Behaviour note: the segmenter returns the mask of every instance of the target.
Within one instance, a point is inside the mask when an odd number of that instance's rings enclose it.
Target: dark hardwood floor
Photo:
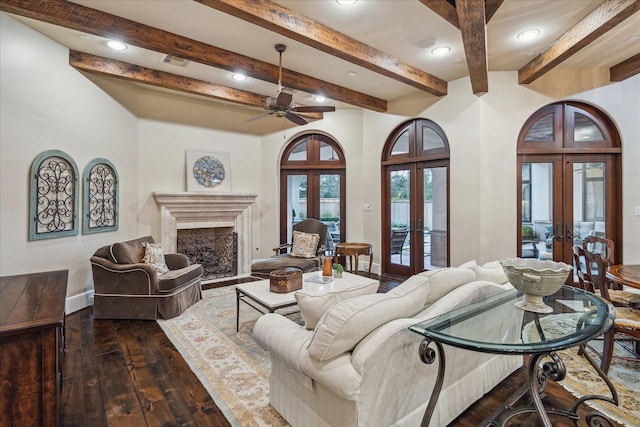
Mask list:
[[[224,416],[178,352],[155,321],[113,320],[94,320],[91,307],[66,316],[66,351],[63,367],[63,385],[61,401],[61,425],[96,427],[104,426],[230,426]],[[451,426],[476,427],[517,390],[527,377],[522,367],[514,373],[455,420]],[[564,408],[572,405],[574,398],[560,386],[550,381],[546,391],[546,402],[551,406]],[[527,414],[512,419],[509,425],[527,427],[541,425],[536,415]],[[398,280],[382,278],[380,291],[385,292],[398,284]],[[563,418],[553,417],[553,426],[572,426],[571,422]],[[239,282],[234,280],[204,287],[223,286]],[[584,408],[581,415],[584,422]]]

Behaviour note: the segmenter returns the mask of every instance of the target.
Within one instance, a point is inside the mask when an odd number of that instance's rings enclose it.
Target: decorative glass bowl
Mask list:
[[[544,303],[543,297],[553,294],[559,290],[565,282],[572,270],[572,266],[562,262],[558,262],[547,260],[514,258],[499,260],[510,283],[518,290],[524,293],[524,297],[521,301],[517,301],[515,305],[524,310],[540,313],[547,313],[554,312],[552,308]]]

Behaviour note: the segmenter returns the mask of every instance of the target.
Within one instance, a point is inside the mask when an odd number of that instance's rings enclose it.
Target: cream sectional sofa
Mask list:
[[[267,314],[258,319],[253,332],[256,339],[271,354],[270,403],[292,426],[337,427],[362,426],[419,426],[437,376],[438,362],[427,366],[418,359],[418,348],[422,337],[407,328],[412,325],[478,300],[503,292],[514,292],[499,264],[494,262],[479,266],[471,262],[460,267],[435,270],[414,275],[386,294],[374,293],[376,288],[370,288],[357,296],[349,295],[339,302],[341,296],[334,294],[327,297],[333,305],[318,319],[309,319],[312,305],[323,304],[323,295],[301,295],[298,300],[302,315],[309,329],[277,314]],[[445,346],[446,362],[445,381],[430,426],[445,426],[522,364],[522,357],[478,353]],[[491,328],[493,322],[515,322],[519,319],[494,318],[476,326],[484,329]]]

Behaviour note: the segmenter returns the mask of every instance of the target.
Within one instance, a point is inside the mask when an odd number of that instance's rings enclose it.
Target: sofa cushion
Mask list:
[[[314,233],[306,233],[298,231],[293,231],[292,248],[291,255],[299,257],[308,258],[316,257],[318,253],[316,253],[320,236]]]
[[[476,273],[476,280],[486,281],[503,284],[509,281],[499,261],[490,261],[481,266],[477,265],[476,261],[473,260],[461,265],[460,268],[467,268],[471,269]]]
[[[422,309],[429,291],[426,278],[417,275],[411,277],[397,287],[395,292],[359,296],[337,303],[320,319],[308,347],[309,355],[319,361],[325,361],[352,349],[363,338],[376,328],[394,319],[413,316]]]
[[[425,302],[425,306],[433,303],[454,289],[466,283],[476,280],[476,275],[474,270],[470,268],[451,267],[420,273],[417,274],[424,277],[428,277],[429,281],[429,292]]]
[[[498,261],[493,261],[484,264],[483,266],[478,266],[474,269],[476,273],[476,280],[493,282],[499,284],[503,284],[508,282],[508,279],[502,267]]]
[[[337,303],[350,298],[376,293],[379,286],[379,282],[374,282],[346,289],[327,292],[317,291],[308,291],[304,290],[298,291],[294,294],[299,307],[301,316],[305,323],[306,329],[314,329],[322,316],[332,307]]]
[[[144,254],[143,262],[152,266],[159,274],[163,274],[169,271],[165,261],[164,254],[162,248],[160,244],[145,242],[143,245],[145,251]]]
[[[171,270],[159,276],[158,285],[158,291],[164,293],[173,291],[181,286],[189,283],[203,275],[203,270],[200,264],[193,264],[187,267],[175,270]]]
[[[109,253],[111,261],[118,264],[134,264],[142,262],[145,252],[142,242],[136,241],[130,241],[124,242],[115,243],[111,245]]]

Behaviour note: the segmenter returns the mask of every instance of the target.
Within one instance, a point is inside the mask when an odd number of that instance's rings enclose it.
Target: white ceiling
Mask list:
[[[289,46],[283,56],[284,68],[390,101],[419,93],[418,89],[368,70],[191,0],[74,0],[79,4],[190,38],[256,59],[278,65],[278,55],[273,48],[277,42]],[[278,4],[319,22],[444,80],[451,81],[468,75],[460,31],[416,0],[359,0],[354,6],[340,6],[333,0],[274,0]],[[488,65],[490,71],[518,70],[540,53],[556,39],[604,2],[598,0],[505,0],[487,25]],[[63,45],[76,50],[266,95],[274,95],[277,85],[252,79],[242,82],[231,79],[230,72],[191,62],[184,68],[162,63],[163,54],[131,46],[126,51],[118,52],[106,47],[104,38],[20,17],[16,18]],[[636,13],[621,24],[562,63],[559,68],[579,68],[610,67],[640,52],[640,36],[640,20],[640,13]],[[541,35],[533,41],[521,41],[516,38],[517,33],[530,28],[541,29]],[[323,88],[310,88],[309,93],[296,92],[295,102],[314,106],[310,93],[321,92]],[[429,53],[434,46],[451,46],[451,53],[444,57],[436,57]],[[328,104],[343,108],[350,106],[328,100]],[[349,76],[348,72],[356,72],[357,76]]]

